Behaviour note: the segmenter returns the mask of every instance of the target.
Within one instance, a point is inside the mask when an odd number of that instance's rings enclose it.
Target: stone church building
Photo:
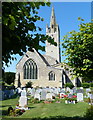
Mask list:
[[[81,80],[77,78],[76,78],[73,80],[71,80],[72,76],[70,75],[70,71],[69,71],[64,68],[64,64],[63,67],[61,62],[60,45],[60,31],[59,26],[56,22],[54,10],[54,8],[52,8],[50,23],[50,24],[49,28],[47,24],[46,29],[46,34],[54,38],[54,40],[57,44],[57,46],[52,45],[46,41],[46,54],[44,55],[40,54],[39,52],[34,49],[33,48],[33,52],[29,51],[28,50],[21,59],[16,66],[16,73],[15,86],[18,87],[23,87],[25,86],[27,82],[31,81],[32,82],[32,86],[35,87],[39,86],[40,87],[64,87],[64,85],[68,82],[74,83],[72,84],[75,86],[77,86],[80,82]]]

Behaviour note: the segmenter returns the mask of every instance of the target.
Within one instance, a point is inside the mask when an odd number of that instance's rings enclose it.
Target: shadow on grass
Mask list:
[[[2,116],[8,115],[8,111],[6,110],[0,110],[0,113],[2,113]]]
[[[3,105],[1,106],[0,107],[10,107],[12,105]]]
[[[79,116],[74,117],[70,117],[58,116],[54,116],[56,117],[43,118],[4,118],[1,120],[89,120],[85,118],[83,117],[77,117]]]

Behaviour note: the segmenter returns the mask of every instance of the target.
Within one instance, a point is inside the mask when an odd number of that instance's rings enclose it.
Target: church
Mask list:
[[[46,41],[46,49],[45,47],[46,53],[43,55],[39,53],[39,52],[34,49],[33,48],[33,52],[29,51],[27,51],[17,64],[16,67],[16,71],[15,86],[18,87],[24,87],[30,80],[32,83],[32,87],[50,87],[55,87],[59,88],[59,87],[63,88],[66,83],[73,83],[74,86],[78,86],[79,83],[80,85],[81,79],[79,78],[72,79],[72,77],[69,70],[67,69],[65,69],[64,64],[63,66],[61,62],[60,45],[60,31],[59,26],[56,22],[55,14],[54,12],[54,8],[52,7],[50,22],[50,26],[47,25],[46,28],[46,35],[48,35],[52,37],[57,44],[57,46],[52,45]]]

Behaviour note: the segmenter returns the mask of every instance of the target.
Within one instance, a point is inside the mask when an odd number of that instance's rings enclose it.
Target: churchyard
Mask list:
[[[38,117],[42,118],[57,117],[57,116],[73,117],[77,116],[82,118],[85,114],[87,109],[92,104],[93,100],[93,93],[92,93],[90,88],[83,89],[83,87],[78,87],[80,88],[73,87],[75,88],[71,89],[68,87],[66,88],[19,88],[8,90],[6,90],[0,91],[1,94],[2,92],[2,117],[5,118],[37,118],[38,120]]]

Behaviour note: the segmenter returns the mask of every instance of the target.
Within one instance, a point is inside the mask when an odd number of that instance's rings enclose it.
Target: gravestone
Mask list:
[[[68,90],[70,93],[70,88],[68,86],[66,89],[66,93]]]
[[[46,99],[52,99],[52,93],[47,93],[46,95]]]
[[[46,100],[46,96],[47,92],[44,90],[42,90],[41,93],[41,100]]]
[[[86,91],[87,95],[91,90],[90,88],[87,88]]]
[[[75,86],[73,89],[73,93],[76,93],[77,88]]]
[[[31,91],[31,95],[34,96],[35,95],[35,91],[34,87]]]
[[[38,94],[41,92],[37,89],[35,93],[39,93]]]
[[[59,94],[61,90],[59,87],[58,90]]]
[[[20,92],[21,94],[22,89],[19,87],[17,89],[19,94]]]
[[[31,92],[31,88],[27,88],[27,92]]]
[[[83,87],[80,87],[80,89],[83,89]]]
[[[40,102],[40,94],[39,93],[35,93],[34,98],[35,100],[37,98]]]
[[[55,94],[54,93],[50,93],[52,94],[52,98],[55,98]]]
[[[19,103],[20,109],[24,109],[27,110],[29,108],[25,106],[27,106],[27,99],[26,92],[27,91],[23,90],[22,89],[21,96],[19,99]]]
[[[90,98],[90,93],[87,93],[87,97]]]
[[[73,89],[71,89],[70,92],[70,94],[73,94]]]
[[[84,93],[84,90],[82,89],[77,89],[76,93]]]
[[[62,93],[60,93],[60,98],[64,98],[65,93],[60,92]]]
[[[66,93],[64,89],[61,89],[60,93]]]
[[[83,93],[77,93],[77,103],[79,101],[83,101]]]
[[[72,94],[68,94],[68,98],[72,98],[73,95]]]
[[[90,94],[90,99],[93,99],[93,94]]]
[[[53,92],[53,93],[57,95],[58,93],[59,95],[58,89],[56,87]]]

